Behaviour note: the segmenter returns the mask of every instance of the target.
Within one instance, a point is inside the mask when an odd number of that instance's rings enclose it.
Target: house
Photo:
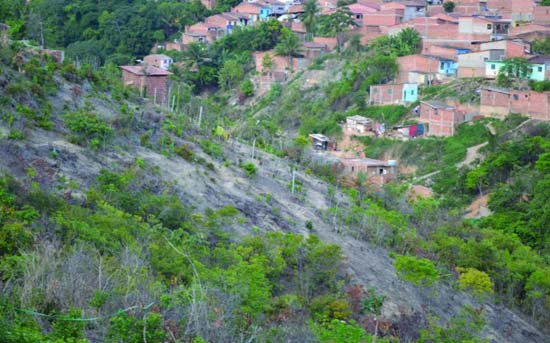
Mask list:
[[[344,174],[356,176],[357,174],[362,173],[366,176],[366,182],[370,184],[383,185],[397,178],[397,164],[395,160],[384,161],[367,158],[342,158],[340,160],[343,166],[343,172]]]
[[[531,64],[536,65],[544,65],[544,79],[546,80],[550,80],[550,55],[537,55],[539,56],[532,57],[528,59]],[[538,68],[538,72],[541,72],[540,67],[536,67]]]
[[[245,1],[240,3],[240,4],[233,8],[233,12],[241,14],[245,14],[248,18],[249,21],[253,23],[262,20],[267,20],[271,13],[271,5],[267,3],[261,2],[249,2]]]
[[[351,132],[364,133],[373,129],[373,125],[372,121],[368,118],[362,116],[356,115],[354,116],[350,116],[346,118],[346,129],[350,131]]]
[[[475,77],[486,77],[486,69],[485,62],[491,60],[500,60],[504,58],[505,54],[505,49],[492,49],[478,52],[473,52],[465,54],[458,56],[458,78]]]
[[[531,0],[482,0],[479,4],[483,3],[486,10],[493,13],[497,13],[503,18],[510,19],[514,21],[531,21],[533,18],[533,12],[535,8],[535,1]]]
[[[364,26],[383,26],[388,27],[400,24],[403,22],[404,14],[404,10],[403,6],[390,6],[396,3],[389,3],[381,6],[381,10],[377,12],[368,14],[363,17],[362,24]]]
[[[168,70],[173,62],[172,58],[166,55],[162,54],[151,54],[153,55],[149,55],[145,56],[143,60],[145,64],[149,65],[166,70]]]
[[[363,23],[363,18],[366,16],[370,15],[370,14],[378,12],[377,10],[371,7],[362,5],[357,3],[355,3],[348,6],[347,6],[350,11],[354,16],[355,21],[358,25],[362,25]]]
[[[424,47],[423,54],[428,55],[436,56],[438,57],[456,61],[459,55],[465,54],[471,52],[471,49],[462,47],[447,45],[442,45],[432,44]]]
[[[184,46],[183,42],[176,40],[172,42],[166,42],[165,45],[165,50],[169,51],[170,50],[180,51],[180,52],[184,50]]]
[[[420,114],[420,121],[428,124],[428,130],[427,134],[431,136],[444,136],[448,137],[454,135],[456,126],[464,121],[464,115],[456,110],[456,108],[448,105],[441,101],[421,101],[419,110]]]
[[[338,43],[336,37],[313,37],[313,42],[319,44],[323,44],[326,46],[327,50],[327,52],[330,52],[336,49]]]
[[[187,45],[193,43],[200,43],[209,44],[220,38],[224,36],[226,32],[226,28],[218,25],[211,25],[204,22],[200,22],[193,25],[186,27],[184,32],[182,35],[182,44]]]
[[[527,116],[532,119],[550,121],[550,92],[544,92],[512,90],[490,87],[483,87],[480,92],[480,113],[484,115],[491,116],[504,117],[512,113],[519,113]]]
[[[495,79],[497,76],[501,68],[505,65],[504,61],[493,60],[489,60],[485,62],[485,78]],[[546,63],[537,63],[531,62],[531,72],[528,79],[535,81],[541,81],[545,80],[546,74]]]
[[[168,77],[171,73],[163,69],[149,65],[139,65],[137,66],[121,66],[122,72],[122,77],[124,85],[133,87],[139,90],[139,93],[153,99],[156,104],[166,104],[168,95]]]
[[[503,55],[507,58],[516,57],[523,57],[531,53],[531,43],[527,42],[520,39],[505,39],[503,40],[484,42],[479,43],[479,51],[494,50],[504,50],[505,54]]]
[[[533,17],[534,17],[533,23],[536,25],[550,25],[550,6],[536,6],[534,9]]]
[[[336,142],[325,136],[321,134],[310,134],[308,137],[313,146],[314,149],[318,150],[322,150],[326,151],[329,150],[331,151],[336,150],[337,146],[336,147]]]
[[[405,6],[404,11],[403,22],[407,22],[415,18],[420,17],[425,17],[426,15],[426,3],[421,1],[409,1],[402,3]]]
[[[457,63],[453,60],[442,58],[435,56],[415,54],[397,58],[397,63],[399,67],[399,73],[397,83],[407,83],[430,84],[435,80],[442,81],[449,77],[456,75],[457,69]]]
[[[470,17],[459,17],[458,25],[459,27],[459,34],[467,35],[472,41],[479,40],[486,41],[504,39],[508,34],[509,29],[511,25],[511,20],[491,18],[487,17],[472,16]]]
[[[369,99],[369,103],[373,105],[400,104],[409,103],[418,101],[418,84],[414,83],[402,83],[400,84],[383,84],[370,86]]]
[[[531,42],[535,39],[540,39],[540,38],[544,39],[544,37],[550,34],[550,27],[531,23],[521,25],[517,23],[510,29],[509,38],[520,38],[526,41]]]
[[[302,43],[302,53],[306,59],[312,59],[320,56],[325,54],[328,50],[327,46],[326,44],[311,42],[306,42]]]
[[[457,0],[459,1],[455,1],[455,7],[453,13],[458,14],[464,16],[470,16],[474,14],[478,14],[484,11],[483,7],[484,3],[482,1],[478,0]]]

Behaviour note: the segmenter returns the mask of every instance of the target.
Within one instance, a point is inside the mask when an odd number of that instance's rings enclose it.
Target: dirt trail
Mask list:
[[[488,141],[480,144],[471,147],[467,149],[466,157],[463,161],[456,164],[456,167],[460,169],[462,167],[470,164],[476,160],[477,159],[481,159],[482,157],[480,153],[479,155],[479,150],[485,146],[488,145]]]

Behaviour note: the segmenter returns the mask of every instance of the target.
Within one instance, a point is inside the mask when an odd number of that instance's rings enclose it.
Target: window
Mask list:
[[[538,72],[542,72],[543,70],[543,69],[540,65],[538,68]]]
[[[496,65],[495,64],[491,64],[491,70],[495,70],[496,69]]]
[[[383,168],[379,168],[379,175],[384,175],[385,174],[385,170]]]
[[[391,89],[388,89],[388,95],[392,95],[393,93],[393,89],[389,88]]]
[[[484,63],[486,61],[488,61],[488,57],[484,57],[483,59]]]
[[[354,172],[354,166],[352,166],[351,169],[352,172]]]
[[[492,30],[492,24],[487,24],[487,30]]]
[[[518,94],[513,94],[513,100],[518,100],[519,98]]]
[[[414,95],[415,91],[413,90],[411,90],[411,95]]]
[[[377,88],[373,88],[373,94],[378,94],[378,89]]]

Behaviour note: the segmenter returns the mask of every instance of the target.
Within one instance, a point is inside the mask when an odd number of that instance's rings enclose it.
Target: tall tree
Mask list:
[[[358,25],[354,18],[353,13],[346,7],[342,7],[337,9],[337,11],[329,15],[322,18],[320,25],[320,29],[325,35],[336,36],[337,40],[338,50],[343,45],[344,33],[348,31],[352,27],[356,27]]]
[[[301,48],[301,44],[299,41],[297,36],[288,29],[283,29],[281,37],[279,44],[275,48],[275,53],[280,56],[285,56],[288,58],[288,62],[290,70],[293,70],[292,63],[292,57],[296,56],[300,52]]]
[[[301,18],[305,28],[307,32],[311,34],[315,33],[316,29],[317,21],[317,17],[320,10],[317,0],[308,0],[304,6],[304,12]]]

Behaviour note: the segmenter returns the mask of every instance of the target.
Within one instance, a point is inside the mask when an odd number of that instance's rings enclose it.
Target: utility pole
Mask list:
[[[292,180],[291,193],[294,194],[295,192],[295,170],[293,166],[292,171]]]
[[[199,130],[200,130],[202,118],[203,108],[202,104],[200,107],[199,115],[198,124]]]

